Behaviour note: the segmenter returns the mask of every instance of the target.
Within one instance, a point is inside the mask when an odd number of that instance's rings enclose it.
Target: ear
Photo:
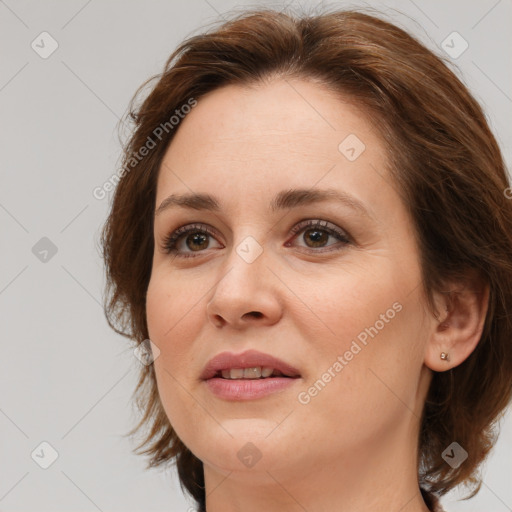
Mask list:
[[[448,370],[461,364],[475,349],[481,337],[488,308],[489,296],[489,284],[475,271],[469,271],[464,280],[450,283],[448,291],[444,292],[435,292],[434,297],[436,305],[441,312],[440,316],[432,320],[433,328],[428,340],[425,355],[425,365],[431,369],[439,372]]]

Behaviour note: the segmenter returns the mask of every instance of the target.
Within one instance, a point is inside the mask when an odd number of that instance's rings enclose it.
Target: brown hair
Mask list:
[[[269,10],[240,13],[214,30],[188,38],[171,55],[151,91],[137,107],[135,102],[150,81],[139,89],[128,109],[135,128],[124,148],[123,170],[101,238],[107,276],[105,312],[111,328],[137,342],[148,338],[145,308],[145,296],[151,273],[153,246],[153,225],[157,177],[162,158],[175,132],[169,125],[155,148],[134,165],[133,157],[154,135],[155,128],[166,124],[177,108],[226,84],[257,84],[274,77],[311,79],[355,102],[374,121],[388,150],[389,171],[411,216],[420,249],[424,293],[432,313],[437,314],[431,293],[444,290],[447,281],[463,279],[467,270],[476,270],[490,287],[489,306],[481,338],[475,350],[463,363],[447,372],[434,372],[423,413],[418,448],[420,486],[439,497],[461,482],[475,486],[472,497],[482,486],[476,472],[497,438],[497,421],[510,401],[512,390],[512,224],[512,201],[506,199],[505,189],[510,186],[499,147],[487,123],[482,109],[458,78],[441,59],[401,29],[374,16],[354,11],[338,11],[301,17]],[[203,511],[205,502],[203,465],[176,436],[160,403],[153,365],[142,367],[136,393],[143,416],[130,435],[146,425],[150,427],[138,449],[150,456],[148,468],[176,459],[181,486],[190,492]],[[456,469],[442,459],[442,452],[455,440],[468,452],[468,459]]]

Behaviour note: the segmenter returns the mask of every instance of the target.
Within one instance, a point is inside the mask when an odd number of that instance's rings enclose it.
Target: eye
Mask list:
[[[291,233],[297,235],[304,231],[303,237],[295,236],[295,239],[304,240],[306,249],[322,248],[337,244],[325,245],[331,236],[341,242],[342,247],[351,243],[349,236],[345,231],[326,221],[310,219],[301,222],[292,228]],[[290,246],[289,241],[284,245]],[[325,251],[312,251],[315,252],[327,252]],[[328,249],[330,251],[336,249]]]
[[[163,242],[163,248],[166,253],[175,253],[176,256],[183,257],[195,257],[195,252],[200,252],[205,249],[210,248],[210,244],[209,237],[214,237],[216,233],[207,226],[200,224],[182,226],[168,235]],[[182,246],[184,241],[186,246],[191,252],[184,251]]]

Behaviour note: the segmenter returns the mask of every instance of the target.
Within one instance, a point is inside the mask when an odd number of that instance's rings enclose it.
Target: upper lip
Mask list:
[[[300,373],[297,369],[281,360],[268,354],[263,353],[255,350],[248,350],[238,354],[230,352],[223,352],[215,356],[207,362],[203,370],[200,377],[203,381],[211,378],[221,371],[236,368],[269,367],[278,370],[286,376],[293,377],[299,377]]]

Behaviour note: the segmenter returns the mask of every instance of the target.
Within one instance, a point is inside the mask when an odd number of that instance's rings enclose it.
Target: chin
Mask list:
[[[273,431],[277,425],[274,421],[259,419],[232,419],[221,424],[234,437],[230,436],[220,427],[199,446],[193,442],[190,446],[195,455],[206,464],[213,466],[222,471],[248,473],[254,474],[255,471],[277,471],[290,464],[290,455],[293,451],[290,446],[291,439],[283,440],[283,433],[277,436],[277,431]]]

